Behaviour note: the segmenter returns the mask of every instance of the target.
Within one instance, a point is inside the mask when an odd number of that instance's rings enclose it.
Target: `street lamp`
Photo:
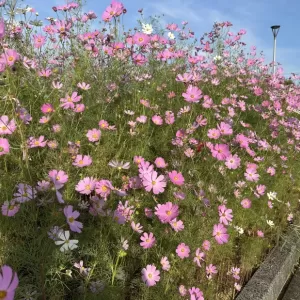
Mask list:
[[[273,34],[274,38],[273,53],[273,77],[275,74],[275,66],[276,50],[276,38],[278,34],[280,27],[280,25],[275,25],[271,26],[271,27]]]

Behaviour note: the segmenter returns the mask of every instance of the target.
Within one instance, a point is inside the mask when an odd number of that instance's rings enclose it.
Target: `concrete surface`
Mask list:
[[[293,230],[285,239],[283,245],[276,246],[267,257],[265,260],[236,298],[236,300],[277,300],[291,274],[294,270],[295,265],[297,265],[300,257],[300,240],[299,236]],[[300,296],[296,300],[300,300]]]

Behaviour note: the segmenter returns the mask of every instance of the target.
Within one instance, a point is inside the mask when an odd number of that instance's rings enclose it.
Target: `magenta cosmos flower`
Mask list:
[[[230,156],[229,146],[226,144],[217,144],[212,147],[214,148],[211,148],[212,156],[218,159],[219,160],[224,160],[229,156]]]
[[[174,204],[170,202],[168,202],[164,204],[158,204],[155,208],[155,215],[157,215],[157,216],[162,223],[169,223],[179,215],[179,209],[178,205]]]
[[[142,181],[146,191],[150,192],[152,190],[154,194],[156,194],[163,193],[166,186],[165,178],[163,175],[159,175],[158,177],[158,173],[155,171],[150,172],[152,173],[148,173],[144,174]]]
[[[160,281],[160,271],[156,269],[155,265],[151,264],[153,265],[147,265],[146,268],[143,268],[141,274],[142,272],[142,280],[145,282],[147,286],[152,286],[156,285],[157,282]]]
[[[8,140],[4,138],[0,138],[0,156],[4,155],[9,153],[10,149],[10,146]]]
[[[226,228],[223,224],[215,224],[213,228],[213,235],[215,238],[218,244],[222,244],[227,243],[229,239],[229,235]]]
[[[73,206],[69,205],[64,208],[64,214],[67,220],[68,225],[69,223],[70,229],[71,231],[81,233],[81,229],[83,228],[83,224],[80,222],[76,221],[80,214],[77,210],[73,211]]]
[[[182,243],[178,245],[176,251],[177,255],[182,259],[189,257],[190,250],[189,246],[185,245],[185,243]]]
[[[11,267],[6,265],[1,266],[0,279],[0,299],[7,300],[13,300],[14,298],[15,290],[17,287],[19,283],[18,277],[16,273],[14,272],[13,271]]]
[[[172,183],[176,185],[181,186],[184,184],[184,180],[185,181],[183,176],[182,173],[178,172],[174,170],[173,171],[168,173],[168,175]]]
[[[202,97],[202,91],[197,87],[190,85],[189,85],[185,93],[182,93],[182,95],[187,102],[199,102],[199,101]]]
[[[88,155],[77,155],[73,163],[73,165],[81,168],[87,166],[88,166],[92,164],[92,160],[90,156]]]
[[[97,182],[96,183],[95,189],[96,193],[100,195],[102,197],[106,199],[107,197],[114,188],[113,189],[112,183],[108,180],[107,180],[104,179]]]
[[[95,128],[91,130],[88,130],[87,135],[85,136],[87,136],[89,141],[92,142],[96,142],[100,140],[101,136],[101,131],[99,129],[95,129]]]
[[[155,245],[156,240],[152,232],[151,231],[148,235],[148,233],[144,232],[142,236],[140,238],[142,242],[140,244],[144,249],[151,248]]]

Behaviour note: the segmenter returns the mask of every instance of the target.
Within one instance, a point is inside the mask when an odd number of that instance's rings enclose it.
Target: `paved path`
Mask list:
[[[288,286],[287,287],[283,297],[282,300],[300,300],[300,268],[298,268],[292,278]]]

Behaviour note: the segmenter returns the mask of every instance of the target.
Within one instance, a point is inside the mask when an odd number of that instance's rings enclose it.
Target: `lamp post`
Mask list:
[[[276,38],[278,34],[280,27],[280,25],[275,25],[271,26],[271,27],[273,34],[274,39],[273,52],[273,77],[275,74],[275,67],[276,51]]]

